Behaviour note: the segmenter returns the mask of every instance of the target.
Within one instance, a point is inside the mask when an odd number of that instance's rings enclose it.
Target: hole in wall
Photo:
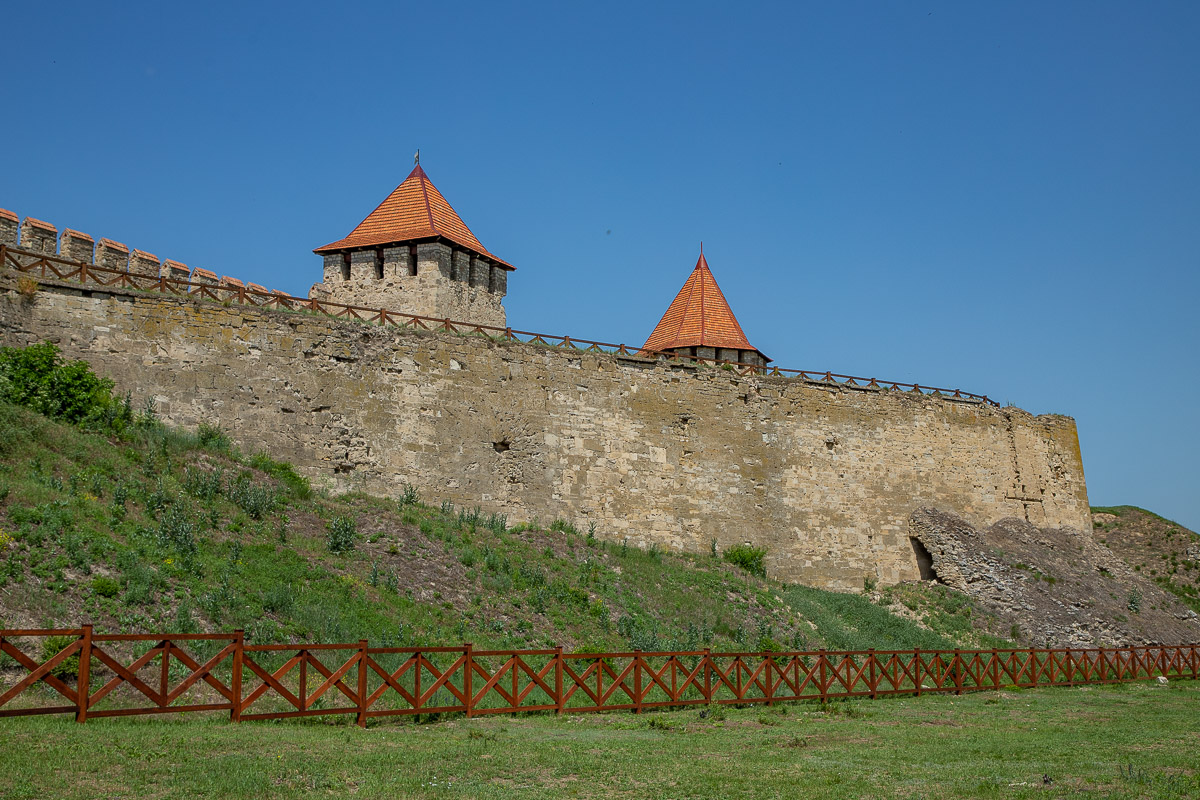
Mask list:
[[[503,440],[492,442],[494,450],[499,453],[507,451],[510,449],[512,443],[505,439]]]
[[[934,569],[932,556],[924,545],[916,537],[910,537],[910,542],[914,551],[921,581],[935,581],[939,580],[937,573]]]

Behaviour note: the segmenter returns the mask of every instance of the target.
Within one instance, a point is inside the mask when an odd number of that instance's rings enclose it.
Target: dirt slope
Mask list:
[[[910,519],[911,534],[926,548],[931,559],[932,579],[963,592],[982,605],[1017,641],[1041,646],[1182,643],[1200,640],[1200,616],[1174,593],[1165,590],[1154,579],[1159,576],[1191,580],[1187,585],[1194,588],[1197,571],[1194,560],[1183,563],[1195,535],[1174,526],[1176,533],[1140,517],[1130,516],[1130,527],[1120,527],[1121,514],[1100,521],[1108,535],[1101,539],[1088,532],[1036,528],[1023,520],[1009,519],[979,531],[950,513],[921,508]],[[1173,564],[1176,572],[1163,575]]]

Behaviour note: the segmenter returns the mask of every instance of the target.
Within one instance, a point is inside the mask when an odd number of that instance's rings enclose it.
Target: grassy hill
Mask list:
[[[235,450],[215,426],[189,432],[168,428],[147,412],[138,413],[101,391],[96,409],[75,408],[73,423],[55,420],[12,402],[0,402],[0,627],[72,626],[89,621],[105,631],[202,631],[244,628],[251,642],[369,640],[382,646],[441,645],[472,641],[482,647],[564,646],[569,649],[599,649],[936,648],[999,641],[973,630],[971,603],[939,587],[909,587],[910,618],[895,617],[865,597],[779,584],[715,557],[690,557],[608,543],[562,519],[509,526],[505,518],[418,497],[410,487],[399,501],[356,494],[333,497],[317,494],[288,465]],[[11,388],[13,371],[0,365],[0,396],[39,406]],[[49,408],[60,420],[72,416]]]
[[[1092,507],[1094,534],[1098,542],[1108,547],[1134,570],[1177,597],[1192,610],[1200,614],[1200,535],[1175,522],[1136,506]]]

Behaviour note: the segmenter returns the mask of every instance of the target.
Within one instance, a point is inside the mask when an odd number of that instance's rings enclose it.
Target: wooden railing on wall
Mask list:
[[[639,347],[436,318],[376,308],[361,307],[311,298],[300,298],[277,292],[263,292],[240,285],[225,285],[145,275],[101,267],[56,256],[0,245],[0,265],[30,275],[53,280],[71,281],[116,289],[151,291],[178,296],[294,312],[304,312],[380,325],[487,335],[495,338],[587,352],[605,352],[617,355],[712,365],[732,370],[739,374],[791,378],[816,384],[868,391],[898,390],[1000,407],[987,396],[965,391],[821,371],[759,366],[673,353],[646,350]]]
[[[19,678],[0,695],[0,716],[70,713],[81,723],[92,717],[227,710],[234,721],[352,714],[360,727],[373,717],[459,712],[471,716],[533,712],[577,713],[715,704],[746,704],[967,692],[1017,687],[1071,686],[1169,678],[1198,678],[1198,645],[1083,648],[965,650],[738,652],[656,652],[564,653],[562,648],[535,650],[476,650],[471,643],[456,647],[371,647],[367,640],[342,644],[246,644],[242,631],[219,634],[98,634],[87,625],[73,630],[0,630],[0,652],[16,664],[0,673],[18,672]]]

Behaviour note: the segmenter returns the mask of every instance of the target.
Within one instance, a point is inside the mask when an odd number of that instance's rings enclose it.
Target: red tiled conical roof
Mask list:
[[[443,238],[511,270],[515,268],[491,253],[483,246],[428,178],[421,166],[417,165],[407,178],[370,214],[344,238],[314,250],[317,254],[424,239]]]
[[[644,345],[644,349],[658,351],[689,347],[707,347],[746,350],[757,350],[748,341],[725,298],[719,288],[702,252],[695,268]]]

